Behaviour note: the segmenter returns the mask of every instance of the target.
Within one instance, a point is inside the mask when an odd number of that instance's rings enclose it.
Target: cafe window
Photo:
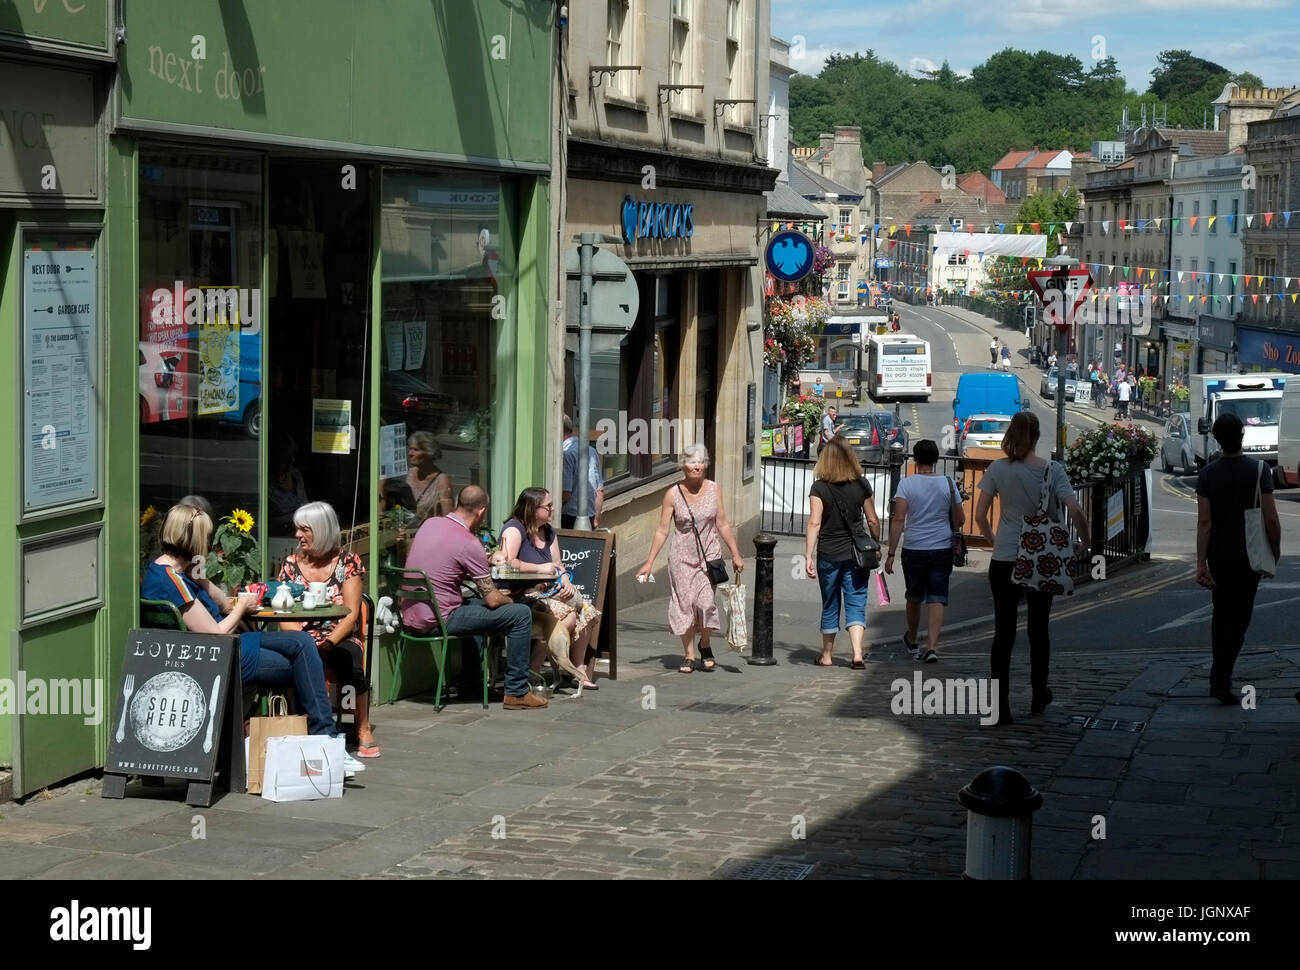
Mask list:
[[[475,483],[493,493],[492,463],[498,386],[496,367],[498,344],[506,334],[514,274],[513,245],[506,205],[512,183],[487,175],[430,175],[384,171],[381,222],[382,270],[381,316],[376,350],[380,355],[379,492],[381,548],[386,550],[426,518],[451,512],[458,490]],[[489,524],[497,528],[504,517],[501,505],[514,497],[496,496]]]
[[[186,495],[200,494],[211,504],[217,521],[239,507],[256,515],[260,498],[259,438],[262,430],[262,163],[259,156],[142,150],[139,159],[138,257],[140,510],[143,517],[151,506],[160,515]],[[142,554],[156,553],[147,539]]]

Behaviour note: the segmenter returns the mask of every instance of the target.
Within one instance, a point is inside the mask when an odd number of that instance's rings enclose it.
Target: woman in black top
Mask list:
[[[854,565],[850,524],[864,514],[869,531],[878,541],[881,533],[880,523],[872,501],[872,491],[852,450],[843,437],[835,436],[821,448],[814,471],[815,481],[810,492],[810,510],[806,538],[806,569],[808,577],[818,579],[822,598],[822,650],[818,666],[831,666],[834,641],[839,627],[842,600],[852,650],[852,669],[865,669],[863,650],[870,571]],[[847,523],[840,506],[851,518]]]

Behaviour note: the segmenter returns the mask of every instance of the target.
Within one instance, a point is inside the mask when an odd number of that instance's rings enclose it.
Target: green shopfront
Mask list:
[[[3,676],[100,678],[108,708],[125,632],[137,622],[138,576],[156,548],[160,515],[184,495],[202,495],[220,520],[240,508],[252,514],[268,578],[293,544],[292,511],[306,501],[327,501],[338,514],[345,544],[367,563],[367,589],[376,600],[384,591],[379,566],[399,562],[412,520],[408,460],[438,468],[453,491],[470,482],[487,487],[497,513],[545,473],[545,416],[535,405],[545,390],[550,88],[554,6],[546,0],[464,3],[393,0],[378,7],[346,0],[278,0],[273,4],[208,0],[126,0],[121,18],[124,37],[89,74],[100,92],[92,148],[100,154],[99,193],[54,217],[32,210],[6,224],[4,319],[28,318],[36,306],[40,251],[69,249],[54,261],[96,273],[87,325],[91,407],[82,450],[98,456],[98,491],[27,513],[21,472],[4,514],[15,515],[8,554],[23,575],[47,576],[67,555],[89,560],[97,597],[68,593],[4,602],[17,631]],[[108,723],[0,710],[0,765],[13,764],[16,797],[102,763]],[[428,689],[430,672],[413,656],[400,676],[404,689]],[[375,650],[377,698],[388,697],[391,653]],[[24,357],[10,373],[16,387],[40,383]]]

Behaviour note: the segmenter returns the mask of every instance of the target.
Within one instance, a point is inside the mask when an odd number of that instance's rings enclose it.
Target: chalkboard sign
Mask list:
[[[237,637],[174,630],[136,629],[129,632],[114,713],[110,728],[103,797],[124,797],[126,777],[136,775],[149,779],[182,779],[190,782],[186,800],[191,805],[211,805],[214,781],[220,773],[223,786],[242,791],[245,779],[242,737],[242,684]],[[240,744],[233,743],[232,730],[240,727]]]
[[[563,563],[573,574],[572,583],[595,608],[601,612],[590,642],[596,646],[597,656],[608,653],[610,665],[610,679],[617,679],[616,607],[615,582],[611,574],[614,568],[615,557],[614,534],[606,531],[592,532],[558,529]]]

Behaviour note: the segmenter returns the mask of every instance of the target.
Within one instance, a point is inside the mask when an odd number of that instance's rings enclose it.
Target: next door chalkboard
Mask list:
[[[617,679],[617,659],[616,584],[614,574],[616,560],[614,534],[608,531],[586,532],[574,530],[558,529],[563,563],[573,574],[572,582],[601,614],[591,640],[597,655],[608,654],[610,666],[610,679]]]
[[[217,777],[225,788],[242,792],[245,784],[241,716],[242,684],[237,637],[174,630],[136,629],[129,632],[110,732],[102,797],[123,798],[127,776],[135,775],[150,779],[180,778],[190,783],[185,801],[192,805],[210,806]],[[240,729],[238,743],[231,737],[236,726]]]

